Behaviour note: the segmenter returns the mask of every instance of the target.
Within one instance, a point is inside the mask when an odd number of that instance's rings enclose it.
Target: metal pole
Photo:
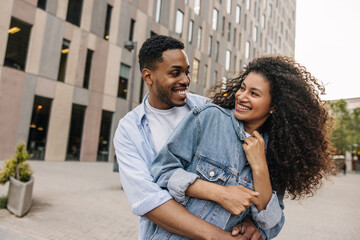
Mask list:
[[[128,111],[130,112],[132,110],[133,94],[133,89],[135,78],[135,72],[136,60],[137,46],[137,42],[132,42],[133,44],[133,51],[132,68],[131,76],[130,80],[129,93],[129,100]]]

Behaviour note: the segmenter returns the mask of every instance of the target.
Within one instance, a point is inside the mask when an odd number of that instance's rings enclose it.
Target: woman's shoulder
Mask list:
[[[219,106],[213,103],[208,103],[200,107],[195,107],[192,112],[193,112],[194,115],[206,115],[217,114],[222,113],[226,115],[231,116],[232,112],[232,109],[227,109]]]

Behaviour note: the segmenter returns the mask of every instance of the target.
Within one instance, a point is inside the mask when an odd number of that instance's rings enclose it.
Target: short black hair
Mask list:
[[[155,70],[156,66],[157,63],[162,61],[163,60],[162,55],[163,52],[170,49],[184,49],[184,44],[180,41],[176,39],[169,36],[159,35],[154,35],[146,40],[143,44],[139,52],[139,59],[140,71],[141,71],[145,68],[147,68],[151,70]]]

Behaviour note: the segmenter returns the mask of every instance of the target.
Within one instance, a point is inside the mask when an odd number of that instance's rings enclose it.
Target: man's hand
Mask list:
[[[242,222],[233,227],[232,234],[234,236],[236,236],[240,234],[248,240],[263,240],[261,233],[260,233],[255,225],[252,221],[252,219],[248,216],[246,216]]]
[[[217,203],[230,212],[234,215],[239,215],[248,207],[252,204],[256,205],[259,204],[259,198],[258,200],[259,193],[251,190],[245,187],[240,185],[236,186],[228,185],[230,186],[223,186],[224,190],[222,194],[218,196],[219,198],[217,201]]]

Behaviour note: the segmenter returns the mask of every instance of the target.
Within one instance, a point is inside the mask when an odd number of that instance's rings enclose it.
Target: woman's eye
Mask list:
[[[251,92],[252,95],[255,96],[260,96],[255,92]]]

